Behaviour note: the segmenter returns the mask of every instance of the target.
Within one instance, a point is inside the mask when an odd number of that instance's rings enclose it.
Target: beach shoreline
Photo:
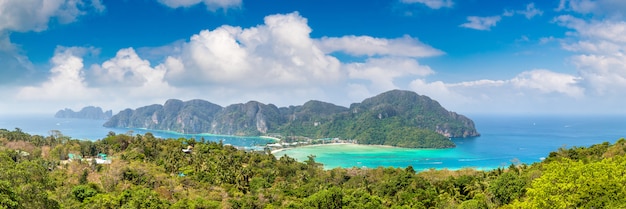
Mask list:
[[[366,146],[376,147],[391,148],[402,148],[400,147],[396,147],[388,145],[375,145],[361,144],[349,143],[343,142],[339,142],[341,143],[336,143],[316,144],[311,144],[293,147],[288,147],[276,149],[271,151],[272,154],[289,150],[296,148],[310,147],[327,146],[346,145]]]
[[[282,140],[280,138],[268,136],[259,136],[259,138],[274,140],[276,142],[281,142]]]

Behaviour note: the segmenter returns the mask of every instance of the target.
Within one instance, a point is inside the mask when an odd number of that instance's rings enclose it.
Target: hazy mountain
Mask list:
[[[112,111],[110,110],[104,112],[100,107],[88,106],[83,108],[80,111],[76,112],[68,108],[66,108],[62,110],[57,111],[57,112],[54,117],[59,118],[70,118],[91,119],[106,120],[112,117]]]

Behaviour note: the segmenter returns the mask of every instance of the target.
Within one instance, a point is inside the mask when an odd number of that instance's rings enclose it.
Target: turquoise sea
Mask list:
[[[474,121],[481,136],[472,138],[451,138],[458,146],[454,149],[435,149],[427,150],[358,145],[334,145],[303,147],[275,153],[275,155],[288,155],[301,160],[306,160],[308,155],[312,154],[316,156],[316,160],[325,164],[325,168],[344,167],[374,167],[383,166],[404,167],[411,165],[417,170],[423,170],[432,168],[441,169],[458,169],[468,167],[479,169],[490,169],[507,166],[513,163],[528,163],[539,162],[551,152],[561,147],[586,146],[607,141],[612,143],[626,136],[626,116],[470,116]]]
[[[474,120],[477,130],[481,133],[480,137],[460,139],[451,139],[457,144],[457,148],[447,149],[410,149],[376,146],[354,145],[338,145],[310,146],[290,149],[274,154],[278,157],[286,154],[300,160],[305,160],[308,155],[315,155],[317,161],[325,164],[325,168],[329,169],[337,167],[367,167],[371,168],[382,166],[405,167],[411,164],[417,171],[431,168],[442,169],[458,169],[466,167],[471,167],[481,169],[489,169],[506,166],[510,164],[519,162],[528,163],[539,162],[551,152],[561,147],[586,146],[607,141],[612,143],[621,138],[626,138],[626,116],[506,116],[468,115]],[[79,139],[94,140],[103,138],[111,131],[121,134],[132,132],[132,134],[144,134],[150,130],[143,129],[114,129],[101,127],[105,121],[97,120],[69,119],[60,119],[49,116],[0,116],[0,127],[12,130],[17,127],[30,134],[48,135],[50,130],[59,130],[65,135]],[[192,137],[215,141],[223,140],[225,144],[243,147],[251,147],[271,142],[269,140],[256,137],[242,137],[182,134],[160,131],[150,131],[157,137],[175,138],[184,137]]]

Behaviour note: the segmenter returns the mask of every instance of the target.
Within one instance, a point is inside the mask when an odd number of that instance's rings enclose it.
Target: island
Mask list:
[[[436,101],[414,92],[401,90],[392,90],[350,105],[350,107],[344,107],[325,102],[313,100],[299,106],[277,107],[272,104],[265,104],[255,101],[251,101],[244,104],[234,104],[224,107],[199,99],[184,102],[176,99],[167,100],[164,105],[155,104],[134,109],[126,109],[111,117],[104,125],[105,127],[140,128],[171,131],[190,134],[203,133],[225,135],[252,136],[272,136],[291,143],[327,138],[332,139],[348,140],[361,144],[384,145],[413,148],[448,148],[456,146],[449,138],[479,136],[472,120],[462,115],[446,110]]]
[[[56,118],[73,118],[86,119],[103,120],[107,120],[111,118],[112,116],[112,110],[104,111],[99,107],[91,106],[87,106],[76,112],[71,109],[67,108],[57,111],[55,115],[53,116]]]

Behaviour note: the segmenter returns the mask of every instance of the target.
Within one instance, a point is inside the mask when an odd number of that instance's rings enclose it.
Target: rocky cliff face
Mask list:
[[[88,106],[83,108],[80,111],[76,112],[70,109],[66,108],[67,109],[60,110],[56,113],[54,117],[59,118],[74,118],[87,119],[102,120],[106,120],[112,117],[112,111],[110,110],[104,112],[100,107]]]
[[[367,99],[360,103],[354,103],[348,108],[320,101],[310,101],[300,106],[292,106],[279,108],[274,105],[251,101],[244,104],[235,104],[224,107],[202,100],[181,101],[173,99],[166,101],[164,105],[156,104],[135,109],[137,110],[126,109],[112,117],[104,126],[113,127],[143,128],[174,131],[185,133],[204,133],[234,135],[258,135],[268,133],[280,133],[286,135],[297,135],[313,137],[334,137],[325,135],[330,134],[336,135],[345,132],[353,132],[362,128],[362,123],[379,124],[375,120],[387,122],[394,121],[389,127],[409,127],[430,130],[448,137],[470,137],[479,135],[475,129],[473,121],[466,117],[446,110],[437,102],[427,97],[408,91],[393,90]]]

